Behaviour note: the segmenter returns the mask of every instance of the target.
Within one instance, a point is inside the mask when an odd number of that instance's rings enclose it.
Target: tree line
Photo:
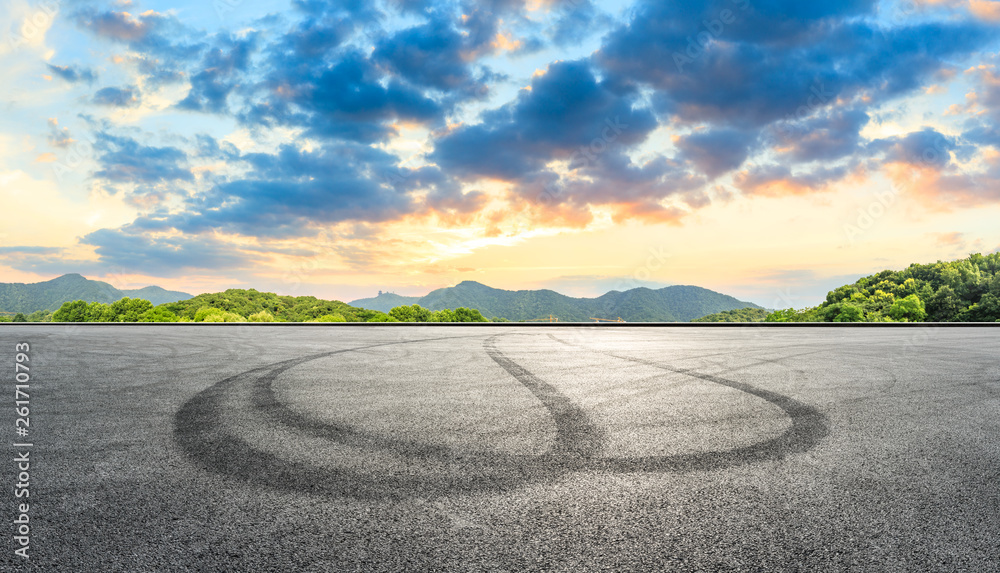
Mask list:
[[[331,310],[329,303],[344,304],[337,301],[318,301],[314,306],[292,312],[282,308],[262,308],[252,307],[245,315],[230,309],[205,305],[197,307],[180,303],[170,303],[154,307],[148,300],[127,297],[110,304],[78,300],[65,303],[51,315],[51,320],[57,322],[275,322],[279,321],[298,322],[489,322],[478,310],[465,308],[448,309],[432,311],[416,305],[395,307],[386,313],[342,305],[351,311],[346,312],[342,309]],[[262,296],[258,302],[271,299]],[[234,308],[231,303],[225,307]]]
[[[883,271],[860,279],[855,283],[840,287],[828,293],[825,301],[819,306],[797,310],[790,308],[776,311],[768,315],[765,320],[771,322],[1000,322],[1000,252],[987,255],[974,254],[965,259],[929,264],[913,264],[901,271]]]

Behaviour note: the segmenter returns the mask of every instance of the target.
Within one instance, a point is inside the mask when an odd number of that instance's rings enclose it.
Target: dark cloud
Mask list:
[[[547,35],[556,46],[567,46],[577,44],[599,32],[611,23],[611,18],[599,10],[591,0],[563,1],[555,11],[555,21],[547,31]]]
[[[123,87],[107,87],[99,90],[93,95],[92,103],[99,105],[113,107],[134,107],[140,104],[140,94],[135,86],[125,86]]]
[[[70,83],[76,83],[80,82],[91,83],[97,79],[97,73],[90,69],[74,65],[62,66],[46,64],[47,67],[52,74]]]
[[[637,92],[617,92],[597,79],[586,61],[553,63],[544,75],[533,79],[530,90],[521,91],[517,99],[503,107],[484,114],[482,123],[459,128],[438,140],[432,158],[448,171],[464,177],[493,176],[512,180],[529,178],[553,159],[562,158],[578,163],[593,155],[599,155],[611,145],[626,146],[642,142],[656,125],[656,120],[648,109],[637,106]]]
[[[739,167],[748,156],[757,140],[756,132],[748,132],[731,129],[718,129],[709,131],[701,131],[680,137],[676,144],[680,151],[679,157],[693,163],[698,170],[711,178],[715,177]]]
[[[114,183],[150,184],[174,181],[192,181],[194,177],[188,168],[182,167],[187,158],[186,152],[174,147],[158,147],[146,146],[129,137],[117,136],[102,132],[97,134],[95,147],[100,153],[97,159],[100,167],[93,175]]]
[[[884,154],[884,160],[888,162],[901,162],[916,165],[931,166],[941,168],[951,162],[951,152],[958,150],[958,146],[954,138],[945,136],[932,128],[927,127],[921,130],[902,136],[875,140],[869,144],[868,149],[873,152]]]
[[[135,231],[165,231],[173,229],[195,234],[218,230],[246,235],[287,237],[315,235],[318,225],[352,220],[376,222],[432,211],[467,213],[481,206],[482,197],[474,193],[463,194],[460,187],[434,167],[400,169],[394,156],[366,145],[340,142],[309,151],[285,144],[275,153],[252,153],[229,159],[244,163],[249,169],[245,177],[221,182],[207,192],[188,199],[184,213],[151,213],[136,220],[132,225]],[[205,153],[232,153],[209,138],[200,138]],[[421,200],[415,199],[415,192],[420,192]]]
[[[227,111],[227,98],[239,82],[241,73],[246,71],[256,43],[256,36],[252,35],[241,39],[228,39],[223,42],[224,46],[211,48],[205,54],[200,70],[191,77],[191,88],[187,96],[177,104],[178,108],[194,111],[202,111],[220,113]]]
[[[851,166],[845,165],[833,167],[817,167],[809,171],[792,172],[787,166],[779,164],[769,164],[765,165],[754,166],[739,173],[734,177],[734,183],[744,194],[751,195],[777,196],[788,195],[800,195],[824,191],[832,184],[845,178],[851,171]]]
[[[976,145],[981,145],[992,146],[1000,148],[1000,125],[984,122],[982,123],[975,123],[967,127],[966,131],[962,134],[962,139]]]
[[[473,77],[473,72],[466,55],[475,48],[444,18],[434,18],[425,24],[402,30],[385,39],[376,46],[374,58],[388,69],[405,78],[413,84],[442,91],[461,91],[474,93],[483,88]]]
[[[853,154],[861,150],[862,140],[860,132],[869,121],[869,115],[861,109],[828,109],[814,116],[798,122],[791,121],[778,124],[772,132],[774,144],[781,154],[797,162],[822,161],[833,161]]]
[[[243,121],[252,125],[285,125],[305,128],[309,135],[326,138],[371,142],[383,139],[395,131],[390,122],[397,120],[432,123],[443,120],[444,111],[440,104],[417,89],[391,77],[385,77],[371,61],[357,51],[343,54],[336,62],[329,65],[322,61],[291,62],[287,65],[271,61],[272,70],[265,83],[268,90],[266,97],[241,115]]]
[[[75,19],[78,25],[98,36],[125,44],[134,51],[164,57],[173,61],[188,60],[197,56],[204,46],[198,34],[182,25],[174,16],[149,10],[136,17],[125,11],[103,10],[87,7],[75,12]]]
[[[171,237],[155,238],[127,226],[121,229],[101,229],[82,237],[81,243],[94,246],[102,264],[123,267],[142,274],[165,276],[181,270],[196,269],[231,270],[248,267],[254,258],[234,250],[232,245],[209,237]]]
[[[924,23],[911,26],[883,29],[854,17],[870,13],[871,2],[837,3],[747,3],[747,10],[739,10],[740,3],[667,3],[650,1],[640,3],[628,24],[610,33],[595,58],[610,79],[624,84],[637,83],[654,88],[658,110],[681,121],[758,128],[784,118],[803,118],[832,104],[836,98],[851,100],[863,93],[870,96],[869,105],[875,105],[918,88],[954,59],[973,54],[998,37],[998,29],[975,22]],[[730,24],[721,23],[721,9],[731,9]],[[699,34],[706,46],[698,44]]]

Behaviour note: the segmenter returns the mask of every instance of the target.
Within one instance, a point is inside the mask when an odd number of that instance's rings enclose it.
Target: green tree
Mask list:
[[[226,311],[215,308],[203,307],[196,312],[195,322],[246,322],[246,319],[240,315],[233,312]]]
[[[400,322],[426,322],[430,321],[431,315],[431,311],[416,304],[409,306],[400,306],[392,308],[389,312],[390,316]]]
[[[832,320],[834,322],[865,322],[865,315],[863,309],[855,304],[847,303],[840,304],[840,306],[838,311]]]
[[[947,322],[956,320],[962,310],[966,307],[953,288],[948,285],[942,285],[938,289],[927,302],[926,307],[928,314],[929,320],[937,322]]]
[[[970,322],[995,322],[1000,321],[1000,298],[992,293],[988,293],[983,295],[979,302],[971,306],[967,310],[962,316],[962,320]]]
[[[275,322],[275,318],[271,313],[266,310],[263,310],[252,314],[247,317],[249,322]]]
[[[454,309],[455,317],[455,322],[490,322],[484,317],[483,317],[480,311],[476,309],[471,309],[463,307]]]
[[[373,314],[368,317],[364,322],[400,322],[389,315],[385,313],[378,312],[377,314]]]
[[[441,309],[433,312],[430,318],[429,322],[457,322],[455,312],[450,309]]]
[[[897,321],[912,322],[921,322],[928,316],[923,302],[916,294],[911,294],[903,298],[895,300],[888,311],[888,315]]]
[[[87,312],[87,322],[109,322],[114,321],[115,315],[110,305],[105,304],[98,302],[93,302],[88,305]]]
[[[791,308],[776,310],[766,316],[764,322],[792,322],[797,312]]]
[[[144,312],[139,318],[138,322],[178,322],[178,317],[173,313],[161,307],[155,307]]]
[[[113,321],[118,322],[139,322],[143,314],[153,308],[152,302],[144,299],[132,299],[127,296],[109,305],[113,314]]]
[[[64,303],[53,315],[53,321],[60,322],[87,322],[89,318],[88,311],[89,304],[81,299],[76,301],[68,302]]]
[[[28,322],[27,318],[24,314],[20,312],[14,315],[12,322]]]
[[[319,317],[309,322],[346,322],[346,319],[342,315],[338,314],[328,314]]]

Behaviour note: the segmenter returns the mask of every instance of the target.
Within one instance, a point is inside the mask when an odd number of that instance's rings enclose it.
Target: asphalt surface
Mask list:
[[[0,367],[5,368],[0,416],[0,443],[9,453],[0,464],[5,532],[0,570],[94,571],[1000,571],[1000,328],[569,328],[138,326],[47,326],[0,327]],[[30,427],[25,437],[15,436],[15,343],[30,343]],[[18,455],[30,450],[30,561],[16,555]]]

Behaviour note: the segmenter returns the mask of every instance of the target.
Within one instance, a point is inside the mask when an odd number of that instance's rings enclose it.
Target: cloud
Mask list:
[[[875,140],[869,144],[868,149],[874,152],[883,152],[885,161],[891,163],[902,163],[942,168],[951,162],[951,153],[958,149],[955,140],[940,133],[932,128],[927,127],[919,131],[900,136]]]
[[[389,123],[399,120],[431,124],[442,121],[444,110],[438,102],[395,78],[384,76],[370,59],[352,50],[330,65],[322,61],[298,60],[293,62],[271,61],[270,72],[263,85],[267,91],[263,99],[241,114],[241,119],[248,125],[279,125],[299,127],[315,137],[365,142],[381,141],[396,131]]]
[[[689,161],[710,178],[714,178],[739,167],[748,156],[757,140],[757,133],[726,129],[718,129],[709,131],[699,131],[679,138],[676,144],[680,151],[679,157]]]
[[[394,156],[366,145],[350,143],[331,143],[317,149],[305,150],[292,145],[282,145],[276,153],[257,153],[245,154],[231,160],[245,164],[249,170],[243,177],[221,181],[208,190],[188,198],[183,211],[168,213],[151,213],[137,219],[131,224],[134,231],[155,232],[177,231],[196,234],[217,231],[252,236],[290,237],[313,236],[325,225],[348,221],[386,222],[411,215],[438,213],[444,216],[454,216],[477,211],[482,205],[482,197],[476,193],[466,193],[436,168],[430,166],[410,170],[400,169]],[[164,156],[163,169],[174,169],[179,156],[169,150],[146,148]],[[230,153],[214,146],[210,137],[202,140],[208,153]],[[167,173],[190,174],[171,170]]]
[[[783,156],[797,162],[826,161],[834,161],[861,151],[863,139],[859,133],[869,121],[869,115],[860,109],[842,108],[835,108],[826,110],[802,121],[779,124],[772,132],[774,145]]]
[[[76,83],[80,82],[91,83],[97,79],[97,73],[90,69],[73,65],[65,66],[60,66],[49,64],[45,64],[52,74],[70,83]]]
[[[122,229],[101,229],[82,237],[81,243],[95,246],[101,263],[131,269],[138,273],[153,276],[166,276],[190,269],[234,270],[244,268],[252,264],[256,257],[235,251],[232,245],[208,236],[190,237],[152,237],[147,234],[129,232],[132,228],[127,226]]]
[[[64,249],[57,247],[27,246],[0,246],[0,255],[20,254],[25,255],[48,255],[61,253]]]
[[[181,165],[186,162],[187,156],[185,152],[175,147],[156,147],[143,145],[130,137],[113,135],[103,132],[97,134],[95,148],[101,153],[97,158],[99,169],[92,175],[113,183],[151,184],[176,181],[192,181],[194,177],[190,170]]]
[[[415,85],[446,92],[460,91],[473,94],[485,90],[484,86],[473,77],[473,71],[466,54],[476,48],[444,18],[432,18],[428,23],[402,30],[379,42],[374,53],[374,59],[387,68]]]
[[[595,59],[610,79],[623,83],[637,83],[654,88],[658,111],[684,122],[760,127],[795,114],[802,107],[809,114],[843,99],[849,101],[865,94],[873,105],[916,89],[953,60],[975,53],[997,37],[998,31],[977,21],[935,22],[881,29],[859,17],[872,14],[873,2],[826,3],[821,7],[807,8],[805,3],[775,2],[736,2],[724,8],[709,2],[665,3],[651,0],[638,3],[631,21],[608,34]],[[733,12],[723,19],[722,9]],[[696,39],[704,39],[704,48]]]
[[[93,95],[92,103],[99,105],[113,107],[134,107],[139,105],[140,101],[140,94],[135,86],[127,86],[123,87],[107,87],[99,90]]]
[[[459,127],[437,140],[432,159],[448,171],[467,178],[494,177],[510,180],[529,180],[553,159],[565,159],[578,166],[590,156],[599,155],[612,144],[630,146],[643,141],[656,126],[656,121],[651,111],[637,105],[637,93],[630,90],[617,90],[596,78],[586,61],[553,63],[545,73],[533,79],[530,90],[522,90],[516,100],[502,107],[483,114],[481,123]]]
[[[125,11],[99,10],[92,7],[86,7],[75,13],[74,18],[78,25],[100,37],[125,44],[137,52],[157,55],[174,61],[191,59],[196,56],[204,46],[200,40],[188,43],[184,41],[198,35],[183,26],[174,16],[149,10],[137,16]]]
[[[227,99],[240,80],[240,73],[247,70],[251,55],[256,46],[256,34],[240,39],[227,39],[225,49],[217,46],[206,51],[200,70],[190,76],[191,88],[186,97],[177,104],[178,108],[193,111],[201,111],[220,113],[227,110]]]
[[[767,164],[769,165],[753,166],[738,173],[734,177],[733,182],[744,194],[774,197],[792,195],[804,195],[828,190],[831,184],[841,180],[851,174],[851,170],[847,166],[829,167],[819,167],[812,170],[798,173],[793,173],[787,166],[779,164]]]
[[[957,207],[968,208],[1000,202],[1000,152],[990,149],[980,150],[960,142],[956,138],[945,136],[930,127],[906,135],[874,141],[868,148],[883,154],[882,169],[896,187],[921,200],[933,208],[947,210]],[[979,159],[977,169],[976,164],[960,165],[955,159],[969,159],[974,157]]]

